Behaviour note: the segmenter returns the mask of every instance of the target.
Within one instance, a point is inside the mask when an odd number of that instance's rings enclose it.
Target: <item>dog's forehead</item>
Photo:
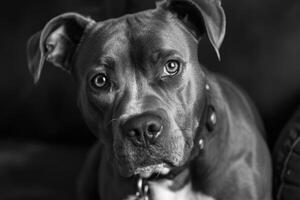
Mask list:
[[[89,48],[82,51],[90,55],[82,56],[90,59],[84,63],[91,62],[95,63],[98,60],[104,57],[108,57],[111,58],[117,62],[119,61],[123,63],[142,62],[155,55],[155,53],[162,51],[174,51],[178,52],[184,56],[188,56],[189,52],[187,50],[187,46],[194,42],[193,41],[192,37],[169,12],[159,12],[155,10],[150,10],[128,15],[116,19],[112,19],[100,22],[92,29],[84,46]]]

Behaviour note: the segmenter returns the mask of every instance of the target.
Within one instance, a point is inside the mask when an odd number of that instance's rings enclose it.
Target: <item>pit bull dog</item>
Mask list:
[[[31,37],[28,43],[28,52],[29,68],[36,82],[38,82],[45,60],[70,73],[78,84],[78,104],[86,122],[92,132],[99,138],[99,142],[91,152],[79,181],[79,198],[84,199],[117,200],[246,200],[271,200],[271,165],[269,153],[263,137],[263,128],[253,105],[242,91],[224,77],[209,72],[198,60],[198,44],[206,35],[219,58],[219,50],[225,34],[225,15],[219,0],[165,0],[157,3],[157,8],[116,18],[98,22],[76,13],[67,13],[56,17],[47,23],[43,30]]]

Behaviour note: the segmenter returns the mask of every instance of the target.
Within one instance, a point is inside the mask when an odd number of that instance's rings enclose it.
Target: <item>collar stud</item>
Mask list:
[[[205,84],[205,88],[208,92],[210,89],[210,88],[209,84]]]
[[[208,108],[208,115],[207,115],[208,117],[206,125],[206,127],[210,132],[213,131],[214,128],[217,122],[217,118],[216,113],[214,107],[210,105]]]
[[[204,149],[204,140],[201,138],[198,143],[199,143],[199,147],[201,151],[202,150]]]

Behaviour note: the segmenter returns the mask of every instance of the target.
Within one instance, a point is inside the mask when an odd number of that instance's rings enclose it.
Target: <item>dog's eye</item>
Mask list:
[[[91,80],[90,82],[91,86],[95,89],[102,89],[108,86],[109,84],[107,76],[103,73],[99,73],[95,75],[94,75]]]
[[[179,73],[181,67],[181,63],[179,61],[175,60],[170,60],[164,65],[164,69],[163,76],[173,76]]]

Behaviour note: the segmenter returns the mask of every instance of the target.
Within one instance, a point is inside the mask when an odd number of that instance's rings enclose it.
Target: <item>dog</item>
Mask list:
[[[91,151],[79,180],[78,194],[80,199],[121,200],[167,200],[270,200],[272,172],[269,152],[263,136],[264,130],[260,119],[251,101],[237,86],[222,76],[210,72],[198,61],[198,43],[206,36],[219,58],[219,50],[225,35],[226,18],[220,0],[164,0],[157,3],[156,8],[116,18],[98,22],[77,13],[66,13],[58,16],[49,21],[42,30],[31,37],[27,45],[29,69],[36,84],[39,80],[44,63],[47,61],[71,74],[77,82],[78,90],[78,105],[89,128],[99,141]]]

